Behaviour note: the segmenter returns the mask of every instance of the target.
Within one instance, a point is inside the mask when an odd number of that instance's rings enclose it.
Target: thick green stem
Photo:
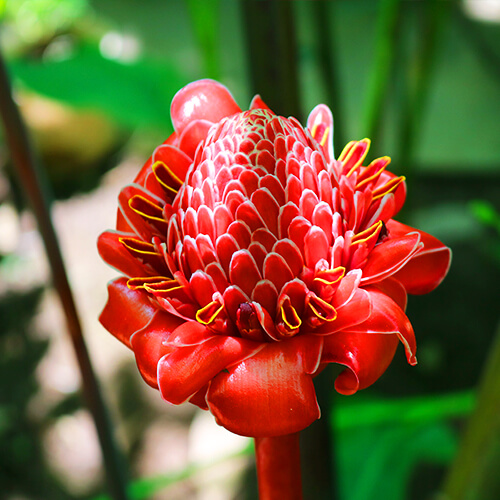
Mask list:
[[[9,147],[13,163],[17,171],[23,190],[31,205],[41,233],[52,273],[53,282],[61,301],[66,319],[68,329],[82,376],[83,391],[89,408],[94,419],[105,463],[109,487],[113,500],[127,500],[124,469],[121,457],[116,448],[112,429],[95,373],[92,366],[82,332],[81,326],[54,228],[51,219],[48,204],[42,188],[44,184],[39,172],[35,167],[35,158],[19,111],[13,100],[7,71],[0,53],[0,113],[4,128],[6,141]]]
[[[302,500],[302,488],[300,458],[299,433],[282,436],[255,438],[255,447],[259,493],[259,500]]]
[[[500,395],[500,328],[492,347],[479,388],[476,408],[469,420],[459,451],[445,481],[443,498],[451,500],[466,500],[473,499],[492,500],[500,498],[500,477],[498,473],[500,464],[500,413],[499,409]]]

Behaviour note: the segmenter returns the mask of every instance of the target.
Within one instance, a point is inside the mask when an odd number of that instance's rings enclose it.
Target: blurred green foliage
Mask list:
[[[41,498],[39,493],[43,492],[44,498],[60,500],[71,498],[55,476],[49,473],[46,463],[46,457],[42,448],[41,439],[44,430],[51,420],[51,415],[35,415],[29,409],[30,402],[39,390],[36,378],[36,368],[45,354],[48,346],[48,341],[33,336],[31,322],[41,297],[42,289],[35,289],[31,291],[12,293],[0,297],[0,317],[2,321],[0,332],[0,415],[0,498],[11,498],[23,496],[30,498]]]
[[[11,61],[10,70],[31,90],[46,96],[69,103],[77,108],[96,109],[107,114],[123,126],[130,128],[144,126],[160,128],[167,134],[171,131],[170,112],[170,102],[173,95],[184,83],[177,70],[166,63],[158,64],[144,59],[126,64],[104,57],[98,46],[76,41],[67,47],[68,55],[55,61],[20,58]]]
[[[340,0],[333,2],[293,2],[297,41],[297,63],[303,116],[321,101],[334,106],[335,126],[346,140],[360,139],[370,130],[368,106],[373,105],[376,140],[369,155],[388,154],[393,157],[392,171],[409,176],[409,197],[403,220],[435,235],[453,248],[454,258],[448,279],[430,296],[410,298],[408,313],[416,332],[419,346],[419,366],[410,370],[400,350],[383,378],[369,392],[371,397],[333,398],[331,417],[341,500],[380,498],[395,500],[426,498],[436,492],[459,445],[459,433],[465,417],[474,409],[474,392],[498,322],[498,288],[500,265],[500,98],[500,21],[483,22],[470,16],[463,2],[442,2],[439,10],[432,1]],[[2,41],[18,91],[27,89],[78,110],[98,110],[124,134],[105,151],[138,151],[145,156],[172,131],[168,109],[174,93],[187,82],[200,77],[217,77],[230,88],[243,109],[251,99],[243,8],[235,0],[199,1],[163,0],[6,0],[0,4],[3,21]],[[0,433],[4,462],[0,468],[1,490],[35,498],[43,490],[46,498],[63,498],[60,488],[45,471],[23,483],[22,470],[39,470],[43,462],[36,429],[26,416],[26,406],[37,390],[33,377],[5,377],[0,408]],[[0,368],[4,374],[32,374],[43,354],[46,345],[25,335],[26,324],[17,320],[33,316],[38,291],[24,296],[1,297]],[[139,480],[132,485],[133,498],[143,498],[197,472],[192,467],[173,476]],[[122,399],[122,414],[137,422],[137,412],[152,413],[145,402],[126,406],[126,393]],[[133,443],[130,459],[142,440],[143,427],[129,431]],[[71,410],[79,402],[70,401],[53,410],[52,418]],[[49,169],[56,156],[48,153],[43,161]],[[325,78],[325,57],[332,65],[330,78]],[[325,82],[335,82],[337,94],[332,95]],[[67,167],[72,177],[79,166],[77,161]]]

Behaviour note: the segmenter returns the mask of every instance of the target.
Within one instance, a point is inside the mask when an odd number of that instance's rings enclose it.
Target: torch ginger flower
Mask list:
[[[350,142],[336,160],[333,155],[333,120],[328,106],[318,105],[310,114],[305,130],[296,119],[277,116],[256,95],[248,111],[241,111],[226,88],[213,80],[202,80],[187,85],[174,96],[171,111],[175,132],[155,150],[133,182],[120,192],[116,231],[106,231],[98,241],[101,258],[125,275],[109,283],[109,299],[100,319],[104,327],[134,351],[141,376],[171,404],[190,402],[212,412],[219,424],[236,433],[256,437],[285,435],[302,430],[320,416],[312,379],[330,362],[347,367],[336,379],[335,390],[347,396],[374,383],[385,372],[401,340],[410,364],[416,364],[414,332],[405,312],[407,293],[420,294],[432,291],[444,278],[450,263],[450,250],[432,236],[393,220],[405,201],[405,180],[387,171],[388,157],[378,158],[363,167],[370,143],[368,139]]]

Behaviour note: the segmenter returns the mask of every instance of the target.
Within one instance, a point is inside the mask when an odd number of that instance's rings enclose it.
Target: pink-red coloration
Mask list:
[[[392,220],[405,201],[405,180],[387,171],[388,156],[363,165],[370,144],[368,139],[350,142],[336,160],[333,156],[331,111],[321,104],[311,112],[305,130],[296,119],[277,116],[257,96],[248,111],[241,111],[227,89],[215,81],[201,80],[184,87],[173,99],[171,111],[175,132],[155,150],[134,181],[120,193],[116,231],[105,232],[99,239],[99,252],[104,260],[125,275],[109,284],[109,299],[100,319],[104,326],[135,353],[139,369],[147,383],[159,390],[165,400],[177,404],[188,401],[213,412],[219,424],[236,433],[255,437],[276,436],[298,432],[320,417],[312,378],[329,362],[346,366],[334,385],[338,392],[349,395],[374,383],[390,364],[399,341],[403,343],[408,361],[415,365],[415,336],[405,312],[407,293],[428,293],[440,283],[449,268],[450,250],[432,236]]]

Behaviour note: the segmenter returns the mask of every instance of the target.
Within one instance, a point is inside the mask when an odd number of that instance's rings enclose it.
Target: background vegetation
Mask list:
[[[500,4],[493,0],[432,1],[358,0],[276,2],[220,0],[2,0],[0,41],[16,95],[50,185],[56,222],[88,340],[125,461],[132,498],[256,498],[247,442],[231,447],[235,456],[214,466],[193,458],[193,442],[200,416],[192,409],[173,409],[159,402],[159,396],[142,384],[130,354],[97,325],[97,312],[104,302],[106,280],[113,276],[93,255],[96,234],[113,225],[114,205],[120,186],[130,180],[154,148],[172,132],[168,107],[175,92],[188,82],[205,77],[217,78],[229,88],[243,109],[257,91],[279,114],[299,116],[304,124],[308,112],[319,102],[328,103],[334,112],[336,153],[351,139],[372,138],[370,157],[389,154],[393,172],[407,177],[409,199],[400,220],[434,234],[453,249],[453,264],[444,285],[428,296],[410,298],[408,313],[417,334],[419,365],[408,367],[401,349],[382,380],[351,399],[334,394],[331,371],[317,381],[324,418],[309,430],[304,441],[306,498],[337,498],[342,500],[451,498],[499,499],[500,435],[500,353],[494,348],[499,316],[500,206]],[[0,499],[100,499],[106,490],[98,444],[79,391],[78,372],[53,295],[43,252],[3,140],[0,150]],[[230,485],[217,477],[219,468],[238,461],[240,469],[221,474],[237,478]]]

